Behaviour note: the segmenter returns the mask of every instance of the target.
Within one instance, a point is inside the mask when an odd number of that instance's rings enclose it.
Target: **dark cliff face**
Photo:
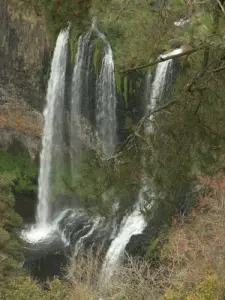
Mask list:
[[[50,63],[51,50],[48,44],[45,31],[42,20],[34,17],[22,16],[18,16],[16,11],[10,6],[10,0],[0,0],[0,18],[1,22],[0,31],[0,132],[0,148],[7,148],[7,143],[12,143],[14,139],[23,143],[24,140],[33,147],[34,151],[38,148],[39,138],[41,135],[43,124],[43,118],[41,113],[45,103],[45,97],[46,85]],[[20,140],[21,135],[27,135],[27,139]],[[7,140],[7,135],[11,136]]]
[[[49,57],[49,49],[43,24],[41,20],[35,19],[22,19],[15,15],[7,0],[0,0],[0,17],[1,21],[0,34],[0,76],[1,74],[0,84],[3,85],[3,89],[7,89],[9,85],[11,90],[7,91],[12,93],[12,89],[14,88],[15,96],[20,97],[28,103],[31,107],[39,110],[43,108],[45,89],[44,80],[47,74]]]

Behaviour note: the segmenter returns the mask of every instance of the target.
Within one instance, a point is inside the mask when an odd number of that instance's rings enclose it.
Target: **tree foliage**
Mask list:
[[[74,184],[71,188],[74,192],[78,193],[84,206],[103,215],[114,216],[115,212],[114,209],[115,205],[119,205],[121,214],[126,210],[130,208],[135,199],[140,186],[140,174],[137,170],[141,171],[138,163],[139,159],[136,155],[132,156],[132,153],[123,160],[120,161],[116,160],[107,160],[107,158],[102,158],[101,154],[94,150],[87,150],[82,153],[77,170],[77,175]],[[137,172],[133,172],[135,167]]]
[[[20,276],[18,277],[14,276],[8,284],[6,289],[1,295],[1,291],[0,290],[1,300],[50,300],[59,299],[57,300],[67,299],[66,294],[67,287],[62,284],[58,279],[54,279],[50,284],[49,282],[49,286],[48,290],[45,290],[40,287],[37,282],[36,282],[29,277],[27,276]]]
[[[15,230],[22,227],[22,220],[19,215],[15,213],[14,209],[13,209],[15,201],[12,192],[12,177],[9,173],[5,173],[0,175],[0,290],[3,290],[9,280],[10,282],[11,276],[16,276],[20,273],[19,262],[22,262],[23,258],[22,251],[22,244]]]

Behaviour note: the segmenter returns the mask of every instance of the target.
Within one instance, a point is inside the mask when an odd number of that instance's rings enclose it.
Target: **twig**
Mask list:
[[[140,132],[142,129],[145,123],[149,118],[150,116],[155,114],[172,106],[178,102],[179,101],[178,99],[169,102],[162,106],[152,111],[150,110],[148,114],[146,116],[142,117],[138,124],[137,129],[131,134],[130,134],[124,142],[122,146],[120,151],[114,155],[110,157],[102,159],[102,160],[107,161],[114,159],[116,159],[120,157],[130,150],[134,147],[133,142],[134,141],[136,137],[144,139],[140,134]]]
[[[197,81],[203,77],[206,72],[212,64],[211,62],[211,64],[207,64],[202,71],[197,73],[191,81],[191,82],[188,83],[185,88],[186,91],[190,92],[192,91],[191,88],[195,85]]]
[[[225,14],[225,10],[221,2],[219,1],[221,0],[217,0],[217,2],[221,9],[224,14]]]
[[[127,73],[127,72],[139,70],[147,68],[151,66],[153,66],[165,61],[172,59],[175,59],[186,55],[190,55],[191,54],[205,49],[205,47],[201,47],[203,48],[190,49],[192,50],[185,51],[178,54],[173,55],[165,57],[164,60],[161,56],[158,60],[148,64],[135,67],[124,70],[121,70],[118,72],[123,73]]]
[[[123,7],[122,7],[117,15],[113,21],[114,22],[116,22],[119,18],[121,14],[124,10],[132,1],[133,0],[128,0],[127,3],[125,3]]]
[[[216,69],[213,70],[214,74],[215,73],[225,70],[225,66],[221,66],[223,67],[220,67]]]
[[[0,263],[1,263],[7,259],[7,256],[1,255],[2,259],[1,257]]]

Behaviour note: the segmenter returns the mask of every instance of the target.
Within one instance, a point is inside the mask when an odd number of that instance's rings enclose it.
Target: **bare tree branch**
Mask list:
[[[170,101],[168,102],[164,105],[152,111],[150,110],[148,114],[146,116],[142,117],[138,124],[136,129],[133,133],[129,135],[122,145],[121,148],[121,150],[114,155],[110,157],[102,159],[107,161],[112,159],[116,159],[120,157],[130,150],[134,147],[133,143],[136,137],[140,138],[144,141],[144,137],[140,134],[141,129],[142,130],[145,123],[150,117],[151,116],[160,112],[172,106],[178,102],[180,101],[177,98],[176,100]]]
[[[215,73],[225,70],[225,66],[221,66],[223,67],[220,67],[216,69],[213,70],[214,74]]]
[[[124,2],[124,6],[122,7],[113,21],[114,22],[116,22],[120,17],[122,13],[125,9],[132,1],[133,0],[128,0],[125,4]]]
[[[1,253],[1,257],[0,262],[1,263],[7,259],[7,256],[6,255],[2,255]]]
[[[124,70],[121,70],[118,72],[122,73],[126,73],[131,71],[135,71],[147,68],[151,66],[153,66],[165,61],[172,59],[175,59],[184,56],[189,55],[191,54],[205,49],[205,47],[201,47],[203,48],[190,49],[192,50],[185,51],[178,54],[175,54],[170,56],[166,56],[166,58],[160,57],[161,58],[153,62],[148,64],[135,67]]]
[[[225,14],[225,10],[220,0],[217,0],[217,2],[221,9],[224,14]]]

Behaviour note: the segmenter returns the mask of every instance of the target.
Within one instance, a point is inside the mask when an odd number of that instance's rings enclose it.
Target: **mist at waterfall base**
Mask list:
[[[96,248],[100,245],[105,248],[106,254],[101,277],[109,279],[122,261],[125,254],[125,249],[132,235],[141,234],[147,225],[146,221],[140,210],[143,199],[141,190],[132,211],[125,215],[120,224],[95,215],[90,215],[80,207],[74,208],[63,206],[58,211],[53,209],[54,204],[52,187],[56,180],[56,172],[64,163],[63,145],[65,144],[64,137],[65,128],[64,127],[67,105],[65,105],[66,73],[68,50],[69,29],[60,31],[56,44],[52,61],[50,78],[48,84],[46,108],[44,112],[45,122],[40,159],[40,165],[38,193],[38,203],[36,219],[36,224],[23,231],[21,235],[27,244],[27,248],[41,256],[52,247],[69,248],[74,256],[88,247]],[[97,134],[101,141],[103,150],[106,156],[112,155],[115,150],[117,141],[116,90],[115,84],[113,54],[106,37],[93,26],[91,30],[79,39],[76,59],[71,82],[71,90],[69,110],[69,131],[70,162],[72,177],[76,172],[76,166],[79,153],[83,147],[79,132],[82,125],[82,116],[92,123],[93,115],[89,113],[93,108],[93,102],[90,85],[95,79],[95,112],[94,121]],[[166,83],[166,79],[172,71],[172,59],[159,64],[157,68],[153,83],[151,74],[147,73],[146,82],[146,93],[148,97],[145,112],[155,107],[156,101],[162,97]],[[93,30],[104,43],[104,53],[99,78],[94,78],[93,73],[93,51],[92,38]]]

